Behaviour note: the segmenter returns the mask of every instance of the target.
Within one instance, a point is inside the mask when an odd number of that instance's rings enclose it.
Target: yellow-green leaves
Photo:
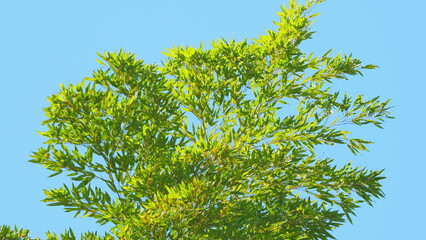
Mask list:
[[[48,98],[50,104],[45,110],[47,118],[43,123],[48,129],[40,134],[47,138],[46,146],[33,153],[31,162],[38,163],[53,172],[52,177],[64,173],[73,182],[58,189],[45,190],[45,202],[52,206],[63,206],[65,210],[86,217],[94,217],[100,224],[110,223],[114,225],[111,231],[119,239],[331,239],[330,231],[350,218],[363,201],[372,205],[372,198],[383,197],[380,183],[382,171],[370,171],[346,165],[340,168],[336,167],[332,159],[316,156],[316,150],[323,145],[345,144],[354,154],[367,150],[368,140],[352,137],[347,124],[381,126],[386,118],[391,118],[389,103],[378,98],[367,99],[361,95],[354,96],[332,91],[330,84],[341,79],[348,79],[352,75],[362,75],[362,69],[375,69],[375,65],[362,65],[361,61],[349,55],[339,54],[332,56],[331,50],[321,56],[302,52],[299,45],[314,34],[309,30],[314,16],[309,9],[320,1],[309,0],[304,5],[293,1],[279,13],[280,21],[276,23],[277,28],[256,39],[239,41],[222,39],[212,42],[210,48],[176,47],[165,53],[167,60],[160,66],[145,63],[134,55],[123,51],[99,54],[101,67],[93,72],[92,76],[75,85],[61,86],[60,91]],[[11,231],[1,228],[5,237]],[[71,230],[63,236],[74,236]],[[57,239],[56,235],[49,233],[52,239]],[[105,235],[105,239],[111,239],[112,235]]]

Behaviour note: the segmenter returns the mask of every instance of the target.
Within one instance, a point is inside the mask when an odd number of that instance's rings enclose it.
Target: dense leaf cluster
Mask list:
[[[110,223],[114,225],[110,233],[100,237],[93,233],[86,233],[81,239],[323,239],[332,238],[330,231],[350,219],[361,202],[372,204],[372,199],[384,196],[381,189],[382,171],[371,171],[346,164],[337,168],[332,159],[316,157],[315,148],[322,145],[344,144],[355,154],[366,149],[369,141],[353,138],[345,128],[348,124],[381,126],[385,118],[389,118],[389,102],[333,92],[329,86],[337,79],[346,79],[351,75],[361,75],[361,69],[374,69],[375,65],[362,65],[361,61],[349,55],[330,56],[331,51],[321,56],[303,53],[299,46],[303,41],[312,38],[310,27],[314,15],[309,15],[309,9],[320,1],[308,1],[304,4],[292,2],[280,12],[276,30],[252,40],[234,41],[218,40],[211,43],[211,48],[176,47],[166,52],[167,60],[160,66],[145,63],[129,53],[123,52],[100,54],[102,67],[94,72],[93,76],[76,85],[62,86],[59,92],[48,98],[50,106],[45,109],[47,120],[42,123],[49,129],[41,134],[47,138],[46,146],[33,153],[31,162],[40,164],[53,172],[52,176],[64,173],[71,178],[73,184],[45,191],[45,202],[52,206],[63,206],[66,211],[87,217],[93,217],[101,224]],[[0,236],[10,239],[29,239],[26,232],[2,226]],[[60,236],[48,233],[48,239],[75,239],[74,233],[70,230]]]

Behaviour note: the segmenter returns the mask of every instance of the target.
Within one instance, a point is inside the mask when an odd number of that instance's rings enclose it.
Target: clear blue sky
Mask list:
[[[62,232],[68,226],[79,232],[89,230],[106,230],[89,219],[73,219],[73,214],[66,213],[59,207],[48,207],[39,201],[43,198],[42,190],[62,185],[63,178],[48,179],[49,172],[38,165],[27,162],[29,154],[41,146],[44,139],[35,132],[43,129],[39,123],[45,119],[42,108],[47,106],[46,97],[58,91],[60,83],[77,83],[98,67],[96,52],[115,51],[122,48],[149,62],[159,62],[164,58],[161,52],[175,45],[199,45],[200,40],[208,43],[213,39],[222,37],[239,39],[256,37],[274,26],[271,21],[277,20],[276,12],[285,1],[278,0],[256,1],[250,0],[182,1],[162,0],[154,1],[132,0],[118,1],[104,0],[42,1],[18,0],[0,0],[0,106],[1,110],[0,117],[0,224],[17,225],[31,230],[32,236],[43,237],[46,231]],[[353,226],[348,223],[334,232],[338,240],[395,240],[404,239],[417,240],[426,239],[426,197],[425,180],[426,158],[424,153],[426,132],[423,123],[426,116],[424,107],[426,83],[424,71],[426,47],[426,0],[328,0],[313,10],[321,13],[313,27],[317,32],[314,37],[303,45],[304,49],[320,54],[331,48],[338,52],[351,53],[365,62],[380,65],[379,69],[366,72],[363,78],[354,78],[347,82],[340,82],[335,86],[344,91],[393,99],[395,120],[388,121],[382,130],[373,128],[356,132],[360,136],[376,142],[369,150],[356,158],[345,151],[329,149],[325,154],[343,161],[353,160],[357,164],[373,169],[386,169],[387,180],[383,181],[386,198],[376,201],[375,207],[364,206],[358,210]]]

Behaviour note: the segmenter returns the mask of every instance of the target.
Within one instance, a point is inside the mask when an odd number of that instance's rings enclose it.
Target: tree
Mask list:
[[[320,239],[333,238],[329,231],[350,220],[355,210],[362,203],[372,204],[372,199],[385,196],[381,189],[382,171],[353,167],[350,163],[338,168],[331,159],[318,157],[314,152],[318,146],[344,144],[355,154],[367,150],[368,141],[351,137],[346,127],[351,124],[381,126],[385,118],[391,118],[388,103],[378,98],[366,99],[362,95],[354,96],[331,91],[330,85],[335,81],[354,75],[362,75],[361,69],[375,69],[376,65],[362,65],[361,61],[349,55],[330,56],[331,50],[321,56],[303,53],[299,46],[314,33],[309,29],[316,14],[310,15],[310,8],[321,1],[308,0],[303,5],[292,0],[287,8],[282,8],[276,30],[252,40],[213,40],[210,49],[187,47],[168,49],[166,61],[160,65],[144,63],[132,54],[122,51],[99,54],[103,66],[79,84],[62,86],[59,92],[49,97],[50,106],[44,109],[47,119],[43,123],[48,130],[40,134],[47,138],[46,146],[33,153],[31,162],[40,164],[54,173],[50,177],[65,173],[74,182],[57,189],[46,190],[44,202],[51,206],[63,206],[65,211],[96,219],[99,224],[111,223],[115,226],[101,238],[94,233],[83,234],[82,239]],[[2,226],[0,230],[1,236],[29,238],[26,231]],[[48,232],[48,239],[75,239],[72,229],[59,236]]]

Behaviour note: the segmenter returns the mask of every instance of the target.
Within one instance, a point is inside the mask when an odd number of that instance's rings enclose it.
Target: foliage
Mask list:
[[[90,239],[322,239],[332,238],[330,231],[351,218],[356,208],[362,203],[372,204],[373,199],[385,196],[381,189],[382,171],[372,171],[347,164],[337,168],[332,159],[315,156],[317,146],[344,144],[355,154],[367,150],[368,141],[351,137],[351,133],[344,128],[349,124],[382,126],[384,119],[390,117],[388,102],[378,98],[366,99],[362,95],[351,96],[330,90],[333,81],[361,74],[361,69],[375,69],[375,65],[362,65],[361,61],[349,55],[330,56],[331,51],[321,56],[303,53],[299,45],[313,35],[310,28],[314,15],[309,15],[310,8],[321,1],[308,0],[304,5],[293,1],[280,12],[276,30],[252,40],[234,41],[219,40],[211,42],[211,48],[175,47],[166,52],[167,59],[161,66],[145,63],[129,53],[123,52],[99,54],[103,66],[79,84],[61,87],[59,92],[49,97],[50,106],[45,109],[47,119],[43,123],[48,129],[40,134],[47,138],[46,146],[33,153],[31,162],[40,164],[53,172],[52,176],[67,174],[73,182],[57,189],[45,190],[45,201],[51,206],[63,206],[65,210],[79,216],[95,218],[99,224],[113,223],[111,234],[99,238],[94,232],[81,236]],[[18,239],[18,233],[4,226],[0,236],[12,236]],[[74,233],[70,230],[59,237],[63,239],[75,239]],[[48,239],[60,239],[54,234],[48,233]]]
[[[28,236],[29,231],[25,229],[20,229],[15,226],[13,229],[8,226],[4,225],[2,226],[0,226],[0,239],[17,240],[30,240],[30,238]]]
[[[0,239],[5,240],[41,240],[38,238],[31,238],[27,235],[29,235],[29,230],[24,229],[20,229],[15,226],[13,229],[8,226],[4,225],[0,227]],[[60,240],[58,239],[67,240],[75,240],[76,237],[72,229],[68,229],[63,233],[58,236],[57,234],[49,232],[46,233],[46,239],[49,240]],[[95,232],[88,232],[81,235],[79,239],[86,240],[110,240],[115,239],[112,235],[106,234],[101,237]]]

